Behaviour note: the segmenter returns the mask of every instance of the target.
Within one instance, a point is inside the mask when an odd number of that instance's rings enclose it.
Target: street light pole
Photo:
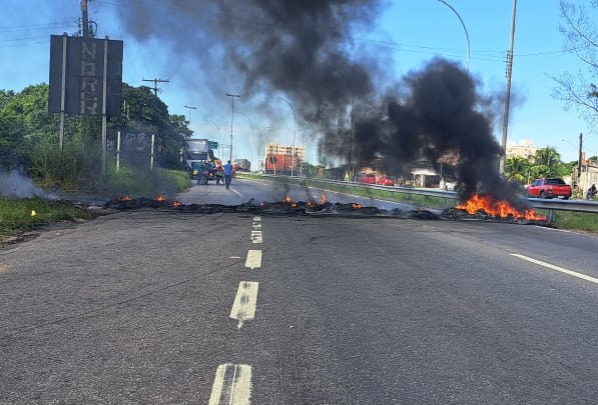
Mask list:
[[[185,105],[184,107],[188,109],[189,109],[188,116],[188,120],[190,124],[191,121],[190,119],[191,115],[191,110],[193,110],[197,109],[197,107],[191,106],[189,106]]]
[[[226,96],[231,97],[231,123],[230,138],[230,142],[229,159],[232,163],[233,151],[233,132],[234,112],[234,102],[235,98],[240,98],[240,95],[236,94],[234,94],[226,93]]]
[[[205,121],[215,126],[217,130],[218,138],[218,147],[217,151],[219,158],[220,156],[220,150],[222,142],[221,137],[221,131],[219,126],[214,122],[208,119],[208,120]]]
[[[468,52],[467,65],[467,69],[469,72],[470,66],[470,61],[471,53],[470,40],[468,32],[464,22],[457,10],[445,1],[443,0],[437,0],[440,2],[444,4],[454,12],[454,13],[458,18],[464,30],[467,42]]]
[[[293,114],[293,140],[291,148],[291,176],[294,176],[295,152],[296,130],[296,116],[295,111],[290,102],[284,98],[279,96],[274,97],[283,101],[288,105],[291,110]]]
[[[246,118],[249,122],[252,133],[252,135],[250,138],[250,150],[251,150],[250,154],[251,162],[254,162],[254,155],[253,151],[254,147],[254,139],[255,131],[253,123],[249,116],[243,112],[239,112],[239,114],[240,114]]]

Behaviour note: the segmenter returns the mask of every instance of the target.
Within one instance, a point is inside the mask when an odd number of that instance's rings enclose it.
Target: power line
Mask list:
[[[143,81],[152,82],[154,82],[154,88],[153,86],[154,93],[157,97],[159,91],[161,91],[158,87],[158,83],[165,83],[169,82],[169,79],[161,79],[157,78],[151,79],[144,79],[142,78]]]

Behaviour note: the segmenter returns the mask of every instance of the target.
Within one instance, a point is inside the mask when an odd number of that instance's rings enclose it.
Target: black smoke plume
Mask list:
[[[268,95],[284,94],[294,105],[300,120],[308,123],[312,134],[318,137],[320,158],[345,163],[349,159],[362,162],[382,157],[387,168],[396,173],[403,171],[417,159],[425,158],[438,168],[450,156],[451,162],[446,164],[447,170],[452,167],[460,181],[461,197],[465,199],[477,192],[487,192],[498,198],[516,202],[512,187],[498,175],[498,160],[502,152],[492,133],[492,115],[488,113],[488,99],[477,93],[478,83],[458,64],[441,59],[434,59],[420,71],[412,72],[401,80],[388,77],[390,61],[355,40],[373,28],[388,2],[373,0],[173,0],[159,2],[136,0],[120,10],[123,23],[140,41],[154,39],[170,46],[172,58],[170,64],[182,70],[186,64],[174,58],[192,62],[190,71],[180,71],[181,79],[196,76],[194,69],[200,69],[205,80],[202,96],[222,100],[223,94],[235,86],[258,108],[266,108]]]

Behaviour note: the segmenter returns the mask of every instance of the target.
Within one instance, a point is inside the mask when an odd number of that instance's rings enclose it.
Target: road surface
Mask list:
[[[0,251],[0,404],[517,404],[589,404],[598,402],[598,269],[595,258],[598,245],[597,237],[540,227],[489,222],[403,219],[255,215],[243,213],[205,215],[145,209],[108,215],[81,225],[44,232],[38,239]],[[235,179],[231,191],[216,185],[196,186],[178,198],[184,203],[240,203],[249,199],[283,199],[288,191],[262,182]],[[294,190],[296,200],[307,191]]]

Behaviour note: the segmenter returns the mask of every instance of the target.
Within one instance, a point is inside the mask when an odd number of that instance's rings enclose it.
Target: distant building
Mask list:
[[[295,146],[287,145],[270,143],[265,145],[265,155],[271,154],[282,155],[291,155],[294,153],[301,161],[305,161],[305,147],[303,146],[293,145]]]
[[[301,173],[301,163],[305,161],[305,149],[303,146],[293,145],[286,145],[270,143],[265,146],[265,152],[264,169],[266,173],[293,175],[297,175]]]
[[[524,140],[517,144],[507,143],[505,154],[506,154],[506,158],[517,157],[527,158],[535,156],[537,151],[541,149],[534,146],[532,141],[528,140]]]

